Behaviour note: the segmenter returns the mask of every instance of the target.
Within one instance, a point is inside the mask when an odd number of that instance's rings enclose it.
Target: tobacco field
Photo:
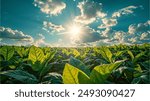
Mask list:
[[[0,83],[3,84],[150,84],[150,44],[134,45],[123,45],[119,44],[121,45],[95,47],[69,48],[43,47],[29,46],[31,47],[17,46],[0,46]]]

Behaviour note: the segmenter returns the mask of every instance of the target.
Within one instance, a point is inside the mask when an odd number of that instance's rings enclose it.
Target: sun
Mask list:
[[[73,24],[73,25],[69,27],[69,33],[73,36],[79,35],[81,32],[81,26],[76,24]]]
[[[65,27],[66,29],[66,37],[69,37],[70,39],[70,41],[74,42],[72,41],[76,42],[82,39],[81,38],[81,37],[84,31],[83,28],[84,26],[83,25],[79,23],[71,22],[72,23],[67,23]]]
[[[80,33],[80,27],[75,25],[74,24],[70,30],[70,34],[71,33],[77,34]]]

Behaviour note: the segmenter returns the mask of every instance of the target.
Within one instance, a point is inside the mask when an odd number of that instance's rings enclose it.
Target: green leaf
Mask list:
[[[42,78],[42,76],[46,75],[50,70],[52,66],[52,64],[48,64],[50,65],[45,65],[47,66],[43,67],[40,73],[40,78]]]
[[[43,64],[39,61],[37,61],[33,63],[31,62],[32,69],[35,71],[41,71],[43,67]]]
[[[9,62],[7,61],[0,61],[0,72],[3,68],[7,68],[9,66]]]
[[[48,63],[53,59],[54,55],[55,57],[56,52],[54,51],[55,52],[48,53],[45,55],[45,59],[42,64],[43,64],[43,67],[40,73],[40,78],[45,75],[49,72],[52,66],[53,65]]]
[[[139,77],[141,78],[141,79],[144,84],[150,84],[150,78],[149,80],[150,76],[148,75],[143,75]]]
[[[81,72],[79,72],[78,75],[78,80],[80,84],[91,84],[90,78],[88,76]]]
[[[64,49],[63,48],[62,53],[67,55],[68,56],[72,53],[70,52],[66,49]]]
[[[124,51],[117,51],[117,53],[115,53],[115,57],[119,57],[124,53],[126,52]]]
[[[149,84],[150,82],[150,80],[148,75],[141,75],[140,77],[136,78],[135,77],[131,83],[134,84],[142,84],[140,83]]]
[[[20,47],[15,47],[16,52],[20,55],[19,56],[23,58],[23,56],[24,48]]]
[[[73,49],[73,53],[75,57],[77,57],[81,54],[77,51],[79,50]]]
[[[140,78],[134,78],[132,82],[130,83],[133,84],[139,84],[141,80]]]
[[[42,63],[44,59],[44,54],[42,50],[41,49],[34,46],[33,46],[30,48],[29,55],[28,59],[32,61],[32,63],[36,63],[34,62],[38,61],[41,63]]]
[[[140,65],[138,64],[137,64],[134,69],[137,71],[142,73],[143,72]]]
[[[48,64],[54,57],[56,53],[56,51],[53,52],[49,53],[48,52],[45,56],[45,58],[43,62],[45,66],[45,68]]]
[[[7,76],[15,79],[18,80],[23,83],[32,84],[39,82],[38,81],[34,75],[28,73],[28,72],[20,70],[8,70],[10,71],[1,72],[0,74],[2,75],[6,75]]]
[[[142,52],[138,54],[137,54],[133,60],[133,63],[136,63],[145,53],[146,52]]]
[[[113,70],[115,70],[118,66],[119,68],[119,64],[120,66],[123,61],[119,61],[111,64],[106,64],[98,66],[97,66],[93,69],[91,73],[90,78],[93,83],[101,83],[99,84],[104,83],[105,83],[106,79],[109,77]]]
[[[132,52],[129,50],[127,51],[130,56],[133,62],[134,59],[134,56]]]
[[[150,60],[145,60],[147,61],[141,62],[141,64],[144,68],[145,69],[149,71],[150,69],[149,70],[150,66]]]
[[[44,77],[42,80],[42,83],[47,84],[62,84],[63,83],[62,80],[62,76],[60,74],[56,73],[50,73],[45,76]]]
[[[84,72],[85,74],[89,76],[90,74],[90,69],[89,71],[88,67],[86,67],[84,63],[77,59],[73,57],[72,58],[71,56],[70,61],[69,63],[73,66]]]
[[[35,71],[39,71],[43,68],[43,64],[42,64],[45,58],[43,51],[41,49],[34,46],[33,45],[30,49],[28,59],[30,63],[31,61],[32,69]]]
[[[29,48],[22,47],[16,46],[15,47],[15,51],[18,53],[21,58],[25,57],[29,54],[28,53]]]
[[[83,72],[77,68],[67,63],[65,66],[63,73],[63,83],[68,84],[76,84],[85,83],[86,81],[85,82],[83,81],[81,83],[81,79],[80,80],[78,79],[81,78],[82,78],[82,80],[90,80],[89,79],[89,77]]]
[[[2,54],[3,55],[5,60],[7,61],[10,60],[10,57],[11,59],[14,54],[14,48],[10,46],[3,46],[0,50],[0,54]]]
[[[135,71],[136,70],[132,67],[125,67],[123,71],[123,74],[125,78],[128,82],[132,81],[134,75],[133,75]]]
[[[100,50],[97,50],[102,56],[106,61],[112,63],[113,62],[112,59],[112,54],[110,50],[108,49],[110,48],[104,47]]]

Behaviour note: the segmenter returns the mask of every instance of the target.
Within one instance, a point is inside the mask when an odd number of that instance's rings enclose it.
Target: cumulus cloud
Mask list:
[[[114,30],[110,27],[104,28],[106,29],[100,32],[102,36],[105,36],[106,38],[107,39],[103,40],[104,43],[115,44],[123,43],[124,44],[136,44],[149,43],[150,41],[150,30],[149,28],[150,22],[149,20],[144,23],[135,24],[131,24],[128,28],[128,31],[127,32],[121,31],[123,30],[118,31]]]
[[[52,32],[60,32],[65,30],[65,28],[61,25],[56,25],[50,22],[44,21],[43,23],[44,29],[49,30],[47,31],[52,30]]]
[[[113,28],[106,28],[105,30],[101,32],[101,35],[105,37],[112,37],[109,35],[111,35],[115,32],[111,29]]]
[[[150,28],[149,30],[150,21],[149,20],[144,23],[135,24],[131,24],[128,28],[128,32],[127,33],[125,41],[126,39],[126,42],[137,44],[145,43],[146,42],[147,43],[148,42],[149,44],[150,40]]]
[[[128,29],[129,34],[133,34],[138,33],[148,32],[150,29],[149,30],[150,20],[148,20],[148,21],[144,23],[140,23],[136,25],[137,24],[131,24]]]
[[[109,18],[104,18],[103,20],[102,18],[102,23],[104,23],[97,27],[100,28],[106,28],[111,27],[117,25],[118,21],[117,23],[117,19],[111,19],[113,18],[107,19]]]
[[[42,12],[50,15],[57,15],[61,13],[63,9],[67,8],[66,7],[66,5],[63,1],[62,3],[62,0],[34,0],[34,5],[39,7]]]
[[[0,27],[0,38],[5,39],[3,38],[11,39],[15,39],[22,40],[31,41],[34,39],[30,36],[25,34],[21,31],[16,30],[12,30],[11,28]]]
[[[150,32],[145,32],[141,34],[140,39],[140,40],[144,40],[150,38]]]
[[[123,15],[128,15],[134,13],[134,10],[138,8],[137,6],[129,6],[124,8],[123,8],[113,13],[112,16],[113,18],[117,18],[122,16]]]
[[[118,31],[114,30],[111,28],[106,28],[105,30],[101,31],[94,31],[96,30],[89,28],[91,29],[86,29],[89,33],[85,35],[82,36],[85,38],[82,38],[82,42],[76,44],[78,45],[75,46],[92,46],[107,45],[121,44],[136,44],[149,43],[150,41],[150,31],[144,32],[140,34],[129,34],[127,30],[127,32],[121,31],[123,30]],[[89,37],[92,39],[93,40],[89,40]],[[95,34],[90,34],[90,33],[94,33]],[[88,35],[90,36],[86,36],[87,35]],[[91,36],[92,35],[94,36]]]
[[[108,27],[101,31],[99,31],[100,35],[101,36],[105,37],[105,38],[93,41],[94,42],[89,42],[85,45],[93,46],[91,45],[95,46],[102,45],[106,45],[121,44],[119,43],[124,44],[136,44],[149,43],[150,41],[150,30],[149,28],[150,22],[149,20],[144,23],[135,24],[131,24],[129,27],[129,30],[125,32],[125,31],[120,30],[118,31],[119,30],[114,30],[110,27]],[[86,44],[81,44],[84,45]]]
[[[27,35],[21,31],[11,29],[11,28],[0,27],[0,45],[26,45],[30,44],[34,41],[32,37],[28,35]]]
[[[100,18],[102,18],[106,16],[106,12],[105,14],[102,10],[102,4],[101,3],[97,3],[93,1],[92,2],[88,0],[80,2],[79,3],[77,7],[80,9],[81,15],[77,16],[76,17],[74,20],[76,22],[82,23],[85,24],[89,24],[95,21],[97,17]]]
[[[128,41],[132,43],[136,43],[138,40],[138,38],[136,37],[131,37],[133,38],[129,38]]]
[[[116,31],[114,37],[114,39],[118,40],[120,43],[124,43],[124,37],[126,33],[122,31]]]
[[[93,29],[88,26],[87,26],[85,27],[84,27],[81,34],[80,33],[80,38],[78,38],[82,40],[80,41],[84,43],[88,42],[92,42],[97,41],[101,39],[106,39],[106,36],[102,36],[101,33],[100,33],[97,31]]]
[[[48,45],[45,41],[45,36],[42,35],[44,34],[38,34],[38,38],[35,40],[34,41],[32,44],[36,46],[48,46]]]
[[[126,42],[132,44],[138,44],[149,43],[150,41],[150,36],[149,38],[150,35],[145,34],[145,33],[140,36],[132,36],[132,37],[127,39]],[[146,35],[148,36],[146,37],[145,38]]]
[[[137,6],[130,6],[123,8],[115,12],[110,16],[112,17],[107,18],[103,18],[102,20],[102,24],[99,26],[97,27],[101,29],[102,28],[106,28],[116,26],[118,23],[118,18],[122,17],[124,15],[128,15],[134,13],[134,10],[138,8]]]

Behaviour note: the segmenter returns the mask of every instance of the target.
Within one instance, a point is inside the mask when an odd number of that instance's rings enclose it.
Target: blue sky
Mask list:
[[[106,45],[121,44],[119,43],[126,44],[135,44],[150,43],[150,31],[149,27],[150,23],[149,12],[149,0],[1,0],[0,33],[0,45],[25,45],[48,46],[62,47],[77,46],[95,46]]]

